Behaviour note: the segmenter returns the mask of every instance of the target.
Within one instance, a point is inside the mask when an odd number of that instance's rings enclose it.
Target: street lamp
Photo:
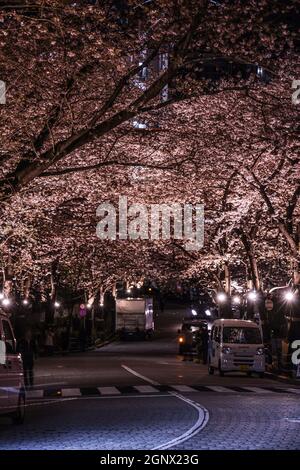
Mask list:
[[[55,301],[54,303],[54,307],[57,308],[59,308],[61,304],[59,303],[61,302]]]
[[[211,316],[211,311],[208,309],[206,309],[205,312],[206,316]]]
[[[238,305],[241,303],[241,300],[239,296],[237,295],[235,295],[232,300],[233,302],[233,304]]]
[[[197,316],[197,311],[194,309],[192,309],[191,312],[193,316]]]
[[[25,298],[22,303],[24,304],[22,305],[28,305],[29,303],[28,299]]]
[[[248,294],[248,299],[252,301],[256,301],[257,299],[257,293],[254,291],[250,291]]]
[[[217,298],[218,302],[222,303],[226,302],[227,298],[226,294],[224,292],[220,292],[217,294]]]
[[[294,293],[291,291],[289,291],[285,293],[285,299],[289,302],[291,302],[294,298]]]
[[[10,304],[10,299],[6,298],[5,297],[2,301],[2,305],[5,306],[9,306]]]

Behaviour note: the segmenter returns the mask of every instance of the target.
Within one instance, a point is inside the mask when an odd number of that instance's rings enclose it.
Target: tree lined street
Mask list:
[[[160,450],[261,449],[300,450],[299,380],[300,376],[300,185],[299,118],[300,103],[299,8],[296,0],[0,0],[0,449]]]
[[[251,378],[241,374],[229,374],[224,377],[209,376],[205,365],[182,360],[177,354],[176,330],[186,310],[178,309],[169,309],[158,320],[158,338],[150,342],[131,342],[113,343],[95,351],[75,354],[65,357],[41,358],[36,369],[36,384],[33,390],[28,392],[27,419],[22,428],[8,428],[4,421],[0,424],[1,440],[0,449],[153,449],[162,446],[171,449],[298,449],[300,444],[299,437],[299,387],[269,379]]]

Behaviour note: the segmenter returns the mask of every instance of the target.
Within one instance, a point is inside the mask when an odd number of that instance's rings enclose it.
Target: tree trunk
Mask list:
[[[237,231],[243,244],[246,254],[248,260],[249,268],[249,273],[252,283],[254,289],[258,291],[261,289],[261,285],[258,267],[256,258],[251,240],[247,235],[242,229],[240,229]]]
[[[225,291],[228,296],[232,295],[231,294],[231,275],[228,261],[226,261],[224,265],[224,269],[225,283]]]

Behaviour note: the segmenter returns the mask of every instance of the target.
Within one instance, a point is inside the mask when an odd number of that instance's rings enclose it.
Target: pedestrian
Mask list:
[[[46,355],[51,356],[53,355],[54,351],[54,334],[53,332],[50,328],[46,330],[45,341],[45,349]]]
[[[202,350],[203,360],[203,364],[207,364],[208,355],[208,351],[209,337],[208,329],[207,325],[205,325],[202,330]]]
[[[79,333],[79,337],[80,347],[81,352],[84,352],[86,348],[86,330],[84,326],[81,326]]]
[[[193,334],[191,330],[190,329],[186,329],[184,333],[185,337],[185,351],[183,360],[185,361],[187,358],[188,357],[191,362],[193,360],[192,356],[193,350]]]
[[[203,334],[201,329],[199,327],[199,329],[196,334],[196,346],[197,358],[197,362],[200,363],[203,356],[203,347],[202,334]]]
[[[25,386],[26,388],[33,387],[34,383],[34,361],[37,357],[37,349],[35,340],[32,338],[32,334],[30,330],[27,330],[25,333],[24,338],[21,339],[18,344],[17,349],[21,356],[23,364],[24,376]]]

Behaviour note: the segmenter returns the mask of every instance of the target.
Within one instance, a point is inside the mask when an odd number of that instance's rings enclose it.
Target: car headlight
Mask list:
[[[230,354],[232,353],[232,349],[229,347],[223,347],[222,349],[222,353],[226,354]]]
[[[264,353],[264,348],[260,347],[261,348],[257,348],[256,353],[256,355],[263,355]]]

